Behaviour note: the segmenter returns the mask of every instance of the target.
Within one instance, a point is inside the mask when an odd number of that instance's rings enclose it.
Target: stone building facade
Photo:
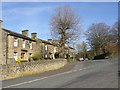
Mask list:
[[[7,64],[13,62],[8,60],[12,59],[16,59],[15,60],[19,59],[24,60],[28,60],[28,58],[34,54],[35,52],[36,54],[36,47],[35,49],[36,43],[36,41],[35,40],[30,38],[27,36],[28,30],[26,30],[22,31],[22,34],[21,34],[14,32],[11,31],[6,29],[2,28],[2,51],[3,57],[2,55],[2,60],[1,64]]]
[[[28,60],[30,56],[31,57],[36,54],[41,54],[44,59],[55,59],[55,53],[59,51],[59,47],[58,46],[56,42],[55,44],[55,41],[51,39],[47,39],[49,40],[47,41],[37,38],[37,33],[31,33],[31,37],[28,37],[29,30],[24,30],[23,29],[22,34],[17,33],[7,29],[3,28],[2,27],[2,22],[0,19],[1,35],[1,42],[2,50],[1,48],[2,52],[0,62],[0,64],[8,64],[13,62],[17,60],[17,59],[24,60]],[[74,50],[69,47],[68,50],[69,48],[68,52],[69,51],[68,53],[72,55],[70,52],[70,50]]]

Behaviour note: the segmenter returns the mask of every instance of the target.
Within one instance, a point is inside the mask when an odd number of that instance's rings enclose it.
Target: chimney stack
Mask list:
[[[22,33],[23,35],[28,36],[28,31],[30,30],[23,30]]]
[[[31,33],[31,37],[32,39],[36,39],[37,37],[37,33]]]
[[[0,30],[2,27],[2,22],[4,21],[0,20]]]
[[[48,42],[52,43],[53,40],[52,39],[48,39]]]

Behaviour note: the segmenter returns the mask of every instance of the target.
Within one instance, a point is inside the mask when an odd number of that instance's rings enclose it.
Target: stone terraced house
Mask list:
[[[49,41],[47,41],[37,38],[37,33],[31,33],[31,37],[28,37],[29,30],[24,30],[23,29],[22,34],[17,33],[7,29],[3,28],[2,27],[2,20],[0,20],[0,23],[1,37],[0,36],[2,44],[1,46],[2,50],[2,54],[0,55],[2,55],[0,59],[0,64],[7,64],[15,62],[15,60],[19,59],[22,60],[27,60],[34,55],[40,53],[44,59],[55,59],[55,53],[58,52],[59,49],[57,45],[54,40],[50,39],[47,40]],[[72,58],[73,55],[73,48],[69,47],[68,52]]]

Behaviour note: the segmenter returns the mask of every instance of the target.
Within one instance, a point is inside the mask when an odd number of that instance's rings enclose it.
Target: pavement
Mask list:
[[[34,75],[26,76],[13,79],[5,80],[2,81],[2,87],[4,88],[3,90],[6,88],[118,88],[118,59],[104,59],[102,60],[94,60],[78,62],[75,62],[67,65],[61,69],[53,71],[51,71]]]

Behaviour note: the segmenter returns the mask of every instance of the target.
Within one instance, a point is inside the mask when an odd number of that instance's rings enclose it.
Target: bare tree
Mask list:
[[[95,24],[92,24],[88,29],[88,30],[86,34],[89,45],[90,43],[91,48],[95,53],[95,55],[99,54],[98,51],[101,50],[103,54],[104,52],[105,54],[105,47],[109,42],[109,34],[110,30],[109,32],[110,28],[110,27],[104,23],[99,23]]]
[[[83,57],[85,59],[87,56],[87,45],[83,40],[83,42],[79,44],[78,43],[76,47],[77,51],[79,57]]]
[[[76,39],[80,34],[81,24],[80,17],[78,17],[74,11],[69,7],[67,6],[63,6],[65,7],[58,7],[55,14],[53,15],[50,21],[51,34],[54,39],[59,41],[59,45],[61,48],[60,53],[64,52],[62,55],[64,58],[65,53],[64,48],[65,48],[65,44],[69,44],[71,41]]]
[[[113,43],[117,43],[118,41],[118,22],[115,22],[113,26],[111,27],[110,34],[110,41]],[[119,23],[120,23],[120,22],[119,21]]]
[[[76,44],[76,53],[77,55],[80,51],[81,53],[81,44]]]

